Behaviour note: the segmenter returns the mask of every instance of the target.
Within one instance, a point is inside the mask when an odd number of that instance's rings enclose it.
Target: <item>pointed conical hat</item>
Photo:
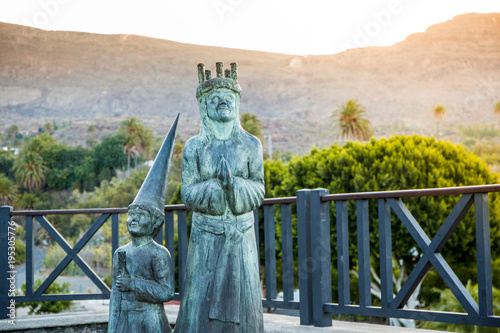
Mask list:
[[[159,209],[163,214],[164,208],[170,169],[173,153],[179,115],[178,113],[162,145],[148,174],[132,204],[130,205],[145,205]]]

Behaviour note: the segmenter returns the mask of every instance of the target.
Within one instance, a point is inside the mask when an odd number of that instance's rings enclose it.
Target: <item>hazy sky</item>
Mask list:
[[[48,30],[67,30],[109,34],[123,33],[155,37],[187,43],[228,47],[294,54],[330,54],[342,51],[347,48],[374,45],[391,45],[404,39],[408,34],[423,31],[430,25],[448,20],[459,14],[474,12],[482,13],[500,12],[500,0],[308,0],[304,1],[294,0],[109,0],[0,0],[0,21],[32,26]]]

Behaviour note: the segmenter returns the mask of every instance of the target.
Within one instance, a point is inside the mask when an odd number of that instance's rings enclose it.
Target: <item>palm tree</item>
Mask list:
[[[39,202],[39,200],[36,194],[32,193],[25,192],[18,196],[14,202],[14,206],[21,209],[32,210],[36,204],[37,205]],[[44,230],[43,228],[39,228],[42,229],[37,232],[43,232]]]
[[[332,120],[332,126],[339,132],[338,136],[342,139],[347,138],[362,140],[367,140],[373,133],[371,122],[366,117],[366,110],[364,106],[358,103],[357,99],[350,99],[344,105],[339,105],[337,109],[333,111],[331,116]]]
[[[1,206],[10,205],[18,193],[18,188],[16,184],[5,175],[4,174],[0,174],[0,204]]]
[[[437,137],[439,137],[439,120],[440,122],[443,118],[446,111],[444,107],[442,105],[438,105],[434,107],[433,110],[434,117],[437,123]]]
[[[16,138],[19,133],[19,129],[17,125],[14,124],[9,127],[7,131],[7,139],[10,144],[15,146],[16,142]]]
[[[55,130],[53,123],[47,122],[43,127],[44,132],[50,134],[52,134]]]
[[[46,177],[46,169],[47,169],[42,157],[37,153],[30,151],[25,151],[20,154],[14,165],[14,173],[17,180],[20,185],[28,189],[31,194],[35,189],[40,189],[45,181]]]
[[[500,114],[500,101],[498,102],[494,105],[494,111],[496,114]]]
[[[135,157],[135,168],[137,165],[137,160],[139,156],[143,154],[147,156],[149,152],[153,143],[153,135],[151,130],[149,129],[135,117],[133,117],[123,121],[120,128],[120,132],[126,136],[126,142],[124,146],[125,152],[127,155],[127,171],[130,171],[130,160],[132,156]]]
[[[95,124],[90,124],[87,129],[87,132],[90,134],[95,134],[97,132],[97,128]]]
[[[42,133],[42,134],[31,139],[25,140],[22,149],[23,152],[32,152],[38,154],[40,154],[54,145],[58,145],[59,144],[54,137],[47,133]]]

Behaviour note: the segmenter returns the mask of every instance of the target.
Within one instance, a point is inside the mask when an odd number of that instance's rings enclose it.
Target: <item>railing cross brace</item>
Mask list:
[[[44,216],[35,216],[36,220],[46,229],[49,234],[61,247],[67,254],[66,256],[34,293],[33,296],[38,296],[42,295],[61,273],[72,260],[81,268],[97,287],[101,290],[103,294],[110,295],[110,290],[105,283],[101,280],[87,263],[80,257],[78,253],[87,243],[109,217],[112,214],[102,214],[99,218],[84,235],[73,248],[67,242],[63,236],[58,232]]]
[[[437,233],[432,242],[404,204],[400,199],[387,198],[387,201],[422,250],[423,254],[412,271],[399,292],[390,304],[390,308],[394,309],[401,308],[405,305],[411,295],[430,269],[433,266],[461,304],[468,313],[474,315],[479,315],[479,307],[465,287],[443,257],[440,252],[451,235],[470,208],[473,202],[473,194],[464,194],[460,199]]]

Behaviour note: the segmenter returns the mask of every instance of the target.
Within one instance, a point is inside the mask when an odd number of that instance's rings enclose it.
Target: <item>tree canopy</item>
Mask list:
[[[91,155],[97,177],[99,182],[104,179],[110,179],[115,174],[117,170],[124,168],[127,164],[127,157],[124,152],[124,148],[127,138],[122,134],[119,133],[115,135],[106,137],[97,145],[93,149]]]
[[[341,193],[430,188],[476,185],[498,183],[498,176],[490,171],[487,165],[476,156],[466,151],[462,146],[421,136],[395,136],[388,139],[371,139],[368,143],[348,142],[342,147],[337,145],[322,149],[313,149],[310,154],[302,157],[295,156],[287,166],[275,161],[265,161],[266,196],[294,196],[297,190],[305,188],[327,188],[330,193]],[[459,198],[455,196],[410,198],[402,200],[429,236],[433,237]],[[469,212],[443,250],[443,254],[450,264],[470,265],[475,262],[474,214]],[[401,260],[410,265],[415,257],[415,252],[422,253],[402,224],[393,214],[392,218],[393,242],[393,249],[396,260]],[[355,202],[349,202],[349,221],[351,265],[357,263]],[[376,202],[370,202],[370,238],[373,255],[378,258],[378,215]],[[490,217],[492,234],[500,231],[500,201],[498,196],[494,193],[491,197]],[[500,238],[492,239],[493,254],[497,255],[500,250]],[[332,222],[332,247],[336,244],[336,225]],[[335,217],[335,205],[331,205],[331,214]],[[336,253],[332,253],[335,262]]]
[[[102,180],[109,180],[116,175],[116,171],[123,169],[127,162],[127,158],[123,148],[126,142],[126,137],[121,134],[106,137],[92,149],[77,147],[70,147],[60,143],[47,133],[43,133],[33,138],[25,138],[24,142],[17,157],[9,152],[0,153],[0,171],[13,179],[15,178],[19,186],[26,189],[30,192],[40,189],[47,189],[57,191],[71,189],[92,191]]]
[[[18,188],[16,184],[4,174],[0,173],[0,205],[4,206],[6,205],[10,205],[17,194],[18,192]]]
[[[127,156],[127,170],[130,170],[130,161],[131,157],[135,157],[135,166],[137,166],[137,160],[139,156],[143,155],[147,156],[149,153],[154,142],[153,132],[145,126],[141,121],[134,117],[132,117],[123,121],[119,130],[119,133],[125,137],[125,142],[124,146],[125,152]]]
[[[36,189],[40,189],[45,182],[46,178],[46,172],[47,168],[45,163],[42,157],[38,153],[31,151],[28,151],[20,153],[19,157],[14,166],[15,174],[16,178],[21,185],[22,186],[28,189],[29,192],[32,192]]]

